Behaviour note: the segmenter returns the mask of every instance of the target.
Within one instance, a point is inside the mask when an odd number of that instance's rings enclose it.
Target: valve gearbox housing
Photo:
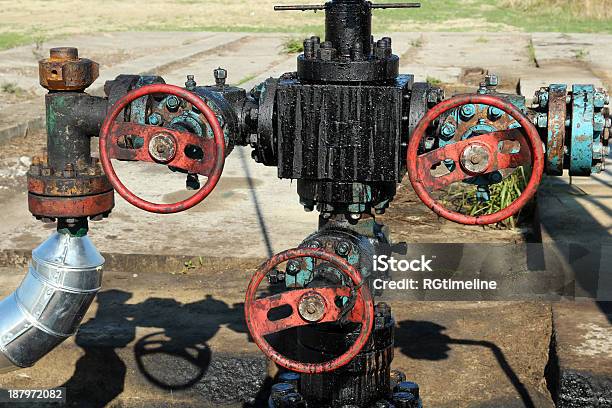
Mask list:
[[[296,78],[284,78],[279,81],[275,105],[277,116],[276,132],[278,151],[278,174],[279,178],[342,181],[347,182],[400,182],[403,175],[402,137],[408,131],[405,117],[407,109],[404,96],[409,93],[413,82],[413,75],[400,75],[394,81],[367,84],[305,83]]]

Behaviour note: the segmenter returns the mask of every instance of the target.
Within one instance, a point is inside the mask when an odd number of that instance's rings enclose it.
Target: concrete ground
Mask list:
[[[228,159],[222,181],[208,200],[189,212],[170,216],[154,216],[133,208],[117,196],[117,206],[108,220],[92,224],[91,237],[110,262],[103,292],[89,314],[78,337],[67,342],[33,368],[0,378],[0,388],[68,386],[76,406],[214,406],[219,400],[248,401],[262,387],[265,362],[245,332],[240,305],[250,273],[270,254],[295,246],[316,228],[316,214],[302,212],[293,182],[277,180],[275,170],[251,162],[249,149],[237,149]],[[420,382],[427,407],[552,407],[549,351],[555,307],[546,302],[412,302],[392,299],[398,325],[395,367],[405,369],[410,378]],[[503,33],[402,33],[394,35],[394,51],[402,56],[402,73],[415,73],[417,80],[441,80],[452,90],[474,89],[487,69],[500,74],[505,89],[518,89],[529,98],[538,87],[552,82],[612,84],[612,36]],[[76,37],[44,46],[76,45],[82,55],[101,62],[101,77],[90,91],[100,94],[103,83],[121,73],[153,73],[163,75],[168,83],[183,84],[186,74],[194,74],[199,83],[212,83],[212,70],[220,65],[229,70],[230,82],[249,88],[269,77],[295,70],[295,56],[282,53],[285,35],[236,33],[148,33],[138,32]],[[20,95],[2,95],[0,106],[0,266],[0,297],[12,292],[22,278],[24,256],[51,233],[52,228],[33,219],[27,211],[25,177],[30,158],[44,146],[44,135],[39,129],[43,112],[42,91],[37,85],[36,61],[45,51],[28,46],[0,52],[0,83],[16,83],[24,92]],[[588,181],[548,180],[539,198],[543,240],[558,245],[564,257],[564,244],[600,242],[595,293],[605,287],[610,238],[612,200],[609,176]],[[391,227],[395,240],[413,243],[435,242],[522,243],[526,232],[462,227],[440,220],[420,204],[404,183],[390,212],[380,219]],[[166,201],[186,196],[183,180],[160,166],[147,168],[128,163],[117,166],[128,185],[149,198]],[[575,285],[578,296],[593,296],[592,279]],[[574,338],[578,348],[598,341],[597,335]],[[182,262],[202,256],[203,266],[185,270]],[[612,359],[608,348],[596,357]],[[566,266],[573,271],[581,268],[580,262]]]

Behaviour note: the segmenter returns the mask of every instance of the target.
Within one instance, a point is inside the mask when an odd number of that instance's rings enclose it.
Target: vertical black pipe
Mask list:
[[[326,6],[326,41],[331,41],[337,50],[352,50],[357,42],[361,43],[362,52],[367,56],[371,54],[371,31],[372,17],[371,6],[369,2],[362,0],[335,0]]]

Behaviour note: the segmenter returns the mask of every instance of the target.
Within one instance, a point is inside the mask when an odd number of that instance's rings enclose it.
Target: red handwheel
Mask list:
[[[372,331],[374,314],[373,301],[368,288],[362,285],[362,279],[358,272],[343,258],[320,249],[301,248],[288,250],[272,257],[258,269],[251,280],[246,293],[245,308],[245,316],[248,328],[255,343],[275,363],[292,371],[311,374],[333,371],[347,364],[355,358],[366,344]],[[344,354],[332,360],[320,363],[309,363],[293,360],[281,354],[270,345],[264,336],[291,328],[309,325],[339,321],[346,312],[339,305],[338,298],[350,298],[356,296],[354,304],[346,316],[347,321],[361,324],[359,336]],[[281,263],[295,258],[314,258],[328,262],[335,268],[351,279],[353,287],[324,287],[290,290],[286,292],[256,300],[257,289],[268,273]],[[285,305],[291,306],[292,312],[288,317],[277,320],[269,320],[269,311]]]
[[[544,155],[542,143],[537,130],[528,118],[514,105],[498,97],[489,95],[459,95],[444,101],[429,110],[418,124],[411,137],[407,152],[407,165],[410,181],[418,197],[431,209],[440,216],[458,223],[472,225],[482,225],[498,223],[514,215],[532,199],[536,193],[544,172]],[[531,166],[532,170],[530,179],[523,193],[510,205],[494,213],[481,216],[469,216],[448,209],[431,196],[431,192],[442,189],[453,183],[503,169],[513,169],[521,166]],[[522,129],[512,129],[484,134],[444,146],[423,154],[419,154],[419,149],[429,127],[434,120],[446,112],[466,104],[479,104],[492,106],[502,110],[512,117],[521,125]],[[435,177],[431,171],[434,166],[452,159],[454,165],[450,173]]]
[[[215,187],[223,171],[225,159],[225,143],[224,134],[218,119],[212,109],[197,95],[180,87],[164,84],[155,84],[142,87],[129,92],[114,105],[102,125],[99,137],[100,161],[110,182],[118,193],[127,201],[138,208],[154,213],[167,214],[181,212],[193,207],[205,199]],[[190,198],[171,204],[158,204],[147,201],[137,196],[122,183],[112,166],[111,159],[148,162],[166,165],[194,174],[199,174],[208,177],[206,183]],[[214,138],[201,137],[192,133],[163,127],[126,122],[116,122],[117,118],[128,105],[139,98],[152,94],[169,94],[184,99],[203,114],[213,132]],[[187,149],[200,148],[203,158],[192,158],[187,153]],[[125,140],[130,137],[137,137],[140,143],[126,146]]]

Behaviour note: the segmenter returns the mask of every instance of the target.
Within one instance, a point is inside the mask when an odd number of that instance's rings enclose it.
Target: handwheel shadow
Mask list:
[[[128,368],[125,361],[130,360],[132,352],[137,369],[149,385],[168,392],[201,388],[212,361],[212,353],[207,343],[223,326],[239,333],[246,333],[241,304],[231,306],[210,296],[196,302],[184,304],[168,298],[150,298],[138,304],[128,304],[133,294],[118,290],[109,290],[98,293],[98,307],[96,315],[82,326],[75,338],[84,355],[77,361],[72,377],[59,387],[65,387],[68,401],[67,405],[81,408],[100,408],[108,406],[124,392]],[[159,328],[137,339],[137,332],[143,328]],[[134,347],[129,346],[136,340]]]
[[[490,350],[499,365],[519,396],[525,408],[537,408],[527,389],[509,363],[501,349],[494,343],[485,340],[455,339],[443,333],[447,328],[433,322],[406,320],[398,323],[395,337],[397,345],[401,345],[401,352],[408,357],[419,360],[437,361],[449,358],[449,354],[452,350],[452,345],[481,347]]]

